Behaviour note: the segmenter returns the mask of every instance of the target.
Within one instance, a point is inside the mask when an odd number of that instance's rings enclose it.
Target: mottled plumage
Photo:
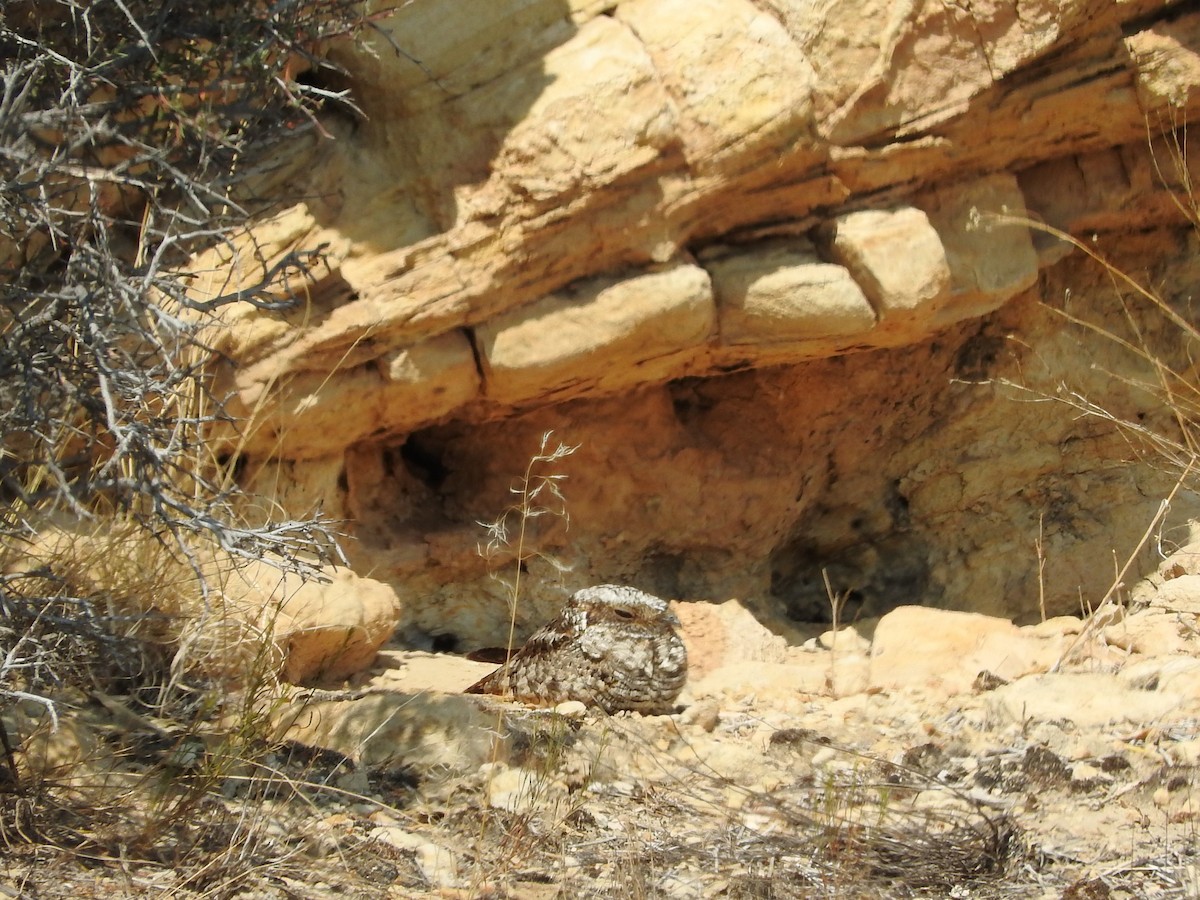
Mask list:
[[[685,684],[687,669],[686,649],[673,628],[680,623],[663,600],[627,586],[601,585],[576,591],[556,619],[541,628],[501,667],[467,689],[467,693],[496,694],[537,705],[551,705],[568,700],[578,700],[612,713],[623,709],[655,714],[668,711]]]

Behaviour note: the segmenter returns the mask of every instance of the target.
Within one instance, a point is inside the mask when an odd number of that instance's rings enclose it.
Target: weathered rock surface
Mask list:
[[[666,379],[704,347],[717,317],[709,276],[699,267],[684,265],[628,279],[577,284],[568,293],[552,295],[517,311],[498,316],[476,330],[488,395],[498,403],[511,405],[544,404],[555,396],[570,396],[584,390],[612,391]]]
[[[606,715],[571,702],[547,711],[461,693],[489,667],[451,654],[386,649],[354,692],[284,689],[283,697],[255,696],[282,741],[253,784],[283,788],[280,797],[243,789],[247,774],[203,767],[205,741],[214,750],[232,739],[229,724],[171,737],[132,700],[79,693],[56,731],[43,704],[15,699],[2,712],[22,776],[45,777],[84,798],[145,779],[147,761],[166,753],[174,772],[201,771],[210,779],[229,778],[222,805],[298,842],[269,874],[312,872],[316,895],[330,882],[346,895],[490,892],[499,895],[559,896],[628,895],[633,884],[666,885],[684,897],[762,887],[758,872],[768,867],[775,894],[800,899],[835,884],[868,896],[890,896],[895,885],[937,884],[931,895],[1030,896],[1099,896],[1189,896],[1196,881],[1190,836],[1200,744],[1200,613],[1173,611],[1153,601],[1168,588],[1197,590],[1186,574],[1160,584],[1158,574],[1132,587],[1138,603],[1107,604],[1085,617],[1061,616],[1019,628],[1004,618],[910,606],[788,646],[736,601],[677,605],[693,675],[672,716]],[[128,868],[89,866],[94,883],[156,868],[136,858]],[[1163,561],[1168,573],[1195,564],[1190,547]]]
[[[1006,620],[973,613],[944,611],[920,607],[900,607],[884,616],[875,630],[871,656],[871,684],[882,690],[912,689],[931,695],[955,695],[971,690],[982,671],[1006,681],[1034,672],[1048,670],[1067,648],[1064,635],[1056,629],[1019,628]]]
[[[286,681],[296,684],[341,680],[373,664],[378,650],[391,636],[402,614],[394,591],[385,584],[344,569],[330,570],[323,580],[309,580],[298,584],[294,578],[282,578],[277,570],[264,564],[253,564],[230,572],[222,589],[230,607],[239,610],[274,643],[282,663],[278,674]]]
[[[698,889],[739,882],[749,850],[740,844],[727,863],[712,859],[711,847],[727,830],[742,835],[805,895],[814,837],[858,828],[865,813],[880,835],[901,827],[914,854],[889,856],[889,877],[902,870],[907,886],[929,866],[964,893],[1003,884],[1006,891],[1052,896],[1088,880],[1133,897],[1191,879],[1190,858],[1171,833],[1196,819],[1191,799],[1200,752],[1200,613],[1168,611],[1151,599],[1182,577],[1156,588],[1151,580],[1135,587],[1147,602],[1101,608],[1088,617],[1061,616],[1021,628],[1002,618],[913,606],[791,646],[758,623],[739,602],[680,604],[677,610],[692,666],[680,713],[667,717],[538,710],[458,692],[479,676],[482,665],[443,654],[388,650],[374,667],[368,696],[341,702],[304,700],[277,710],[288,737],[338,751],[342,785],[388,784],[387,772],[419,777],[422,811],[378,838],[415,856],[425,880],[454,887],[475,880],[480,863],[463,850],[477,840],[479,826],[464,808],[529,817],[574,856],[611,833],[675,849],[638,868]],[[601,871],[533,855],[549,868],[538,880],[585,890],[608,885]],[[991,863],[955,869],[958,853],[970,854],[969,836],[1004,833],[1009,828],[1019,840],[990,846]],[[956,833],[955,844],[935,853],[930,841],[940,828],[974,821],[983,827]],[[684,849],[693,840],[706,847],[706,867],[695,868]],[[457,860],[457,867],[429,868],[440,855]],[[1192,555],[1183,551],[1167,563],[1186,566]],[[523,876],[497,869],[501,879]]]
[[[366,118],[328,115],[333,140],[314,141],[274,176],[281,212],[195,262],[197,296],[253,284],[289,253],[322,247],[325,265],[272,288],[299,298],[293,310],[230,309],[212,338],[239,431],[213,437],[243,455],[245,480],[297,514],[318,506],[349,523],[353,567],[393,584],[403,601],[404,642],[494,645],[509,612],[476,552],[483,522],[498,517],[545,430],[581,450],[562,463],[572,527],[540,527],[531,539],[559,565],[530,560],[518,636],[550,617],[572,588],[610,579],[693,600],[739,596],[765,622],[829,620],[827,587],[847,598],[847,615],[877,616],[896,606],[933,605],[1027,620],[1097,602],[1110,588],[1105,559],[1131,551],[1172,482],[1154,463],[1133,459],[1113,422],[1038,399],[1095,397],[1113,417],[1170,432],[1170,414],[1133,384],[1148,377],[1118,343],[1087,339],[1052,307],[1120,331],[1125,318],[1107,277],[1063,240],[1027,227],[1025,213],[1078,236],[1171,296],[1186,295],[1197,242],[1173,192],[1188,182],[1184,124],[1200,102],[1199,13],[1157,0],[982,5],[641,0],[607,3],[542,0],[510,10],[476,1],[437,16],[421,3],[401,5],[357,39],[328,47]],[[1180,494],[1164,527],[1181,544],[1200,504]]]
[[[296,684],[341,680],[372,665],[379,649],[392,635],[403,613],[395,591],[385,583],[358,575],[345,568],[319,570],[319,577],[304,580],[268,564],[237,559],[214,546],[196,548],[190,560],[179,557],[135,527],[104,520],[48,525],[19,554],[7,554],[3,575],[46,573],[77,596],[100,598],[116,621],[140,621],[135,634],[160,651],[176,654],[175,666],[222,678],[239,689],[280,679]]]

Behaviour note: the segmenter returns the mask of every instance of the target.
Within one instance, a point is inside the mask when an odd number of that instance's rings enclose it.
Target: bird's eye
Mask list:
[[[613,609],[619,617],[625,619],[634,619],[634,614],[630,610],[618,607]]]

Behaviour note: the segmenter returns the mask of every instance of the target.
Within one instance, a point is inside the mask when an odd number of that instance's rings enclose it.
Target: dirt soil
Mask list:
[[[1193,591],[1199,554],[1165,566],[1122,604],[1022,628],[986,616],[912,608],[795,644],[762,628],[737,603],[679,607],[693,662],[692,678],[673,716],[601,715],[574,702],[544,711],[456,693],[488,667],[449,655],[393,650],[384,653],[357,693],[300,694],[266,713],[274,744],[251,762],[212,737],[176,736],[160,723],[114,716],[117,700],[80,697],[70,732],[77,747],[121,749],[84,779],[78,766],[51,769],[37,807],[29,790],[6,805],[0,895],[35,898],[152,896],[298,898],[338,897],[991,898],[1139,898],[1200,896],[1197,818],[1200,747],[1200,592]],[[121,802],[142,804],[140,819],[120,816]],[[109,786],[107,807],[87,792],[103,782]],[[36,755],[28,740],[16,755]]]

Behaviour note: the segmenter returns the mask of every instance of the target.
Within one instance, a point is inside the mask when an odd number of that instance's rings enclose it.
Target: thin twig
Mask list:
[[[1170,508],[1171,503],[1191,472],[1192,466],[1190,462],[1179,477],[1166,498],[1161,503],[1139,541],[1114,579],[1111,585],[1093,611],[1076,638],[1049,670],[1050,674],[1058,672],[1064,664],[1072,659],[1080,646],[1108,623],[1101,618],[1100,612],[1110,600],[1125,584],[1125,578],[1136,563],[1138,557],[1149,542]]]

